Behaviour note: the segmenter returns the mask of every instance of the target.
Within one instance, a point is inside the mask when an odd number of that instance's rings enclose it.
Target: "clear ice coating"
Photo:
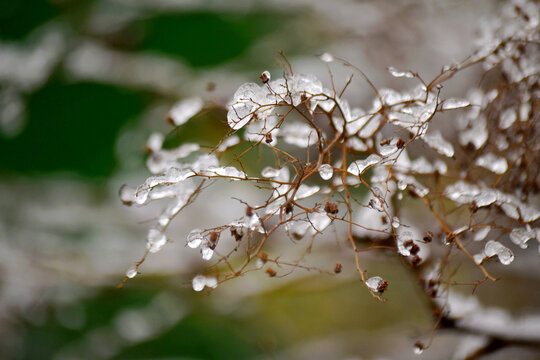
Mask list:
[[[496,255],[499,259],[500,262],[504,265],[509,265],[514,259],[514,255],[511,250],[506,247],[498,242],[493,240],[489,240],[485,246],[484,252],[487,257],[491,257]]]
[[[366,284],[370,290],[374,292],[378,292],[380,290],[379,289],[384,282],[384,280],[379,276],[373,276],[375,277],[370,277],[367,281],[366,279]]]
[[[449,98],[451,99],[446,99],[443,104],[442,107],[443,110],[448,110],[462,108],[470,105],[470,101],[463,99],[459,99]]]
[[[294,200],[298,200],[302,199],[307,198],[319,192],[320,188],[318,185],[310,186],[305,184],[301,184],[298,189],[294,197]]]
[[[193,290],[198,292],[202,291],[205,287],[214,288],[218,287],[218,279],[215,277],[210,276],[196,275],[192,280],[192,286]]]
[[[136,190],[133,188],[127,185],[122,185],[122,186],[119,191],[119,195],[121,200],[124,204],[125,205],[130,205],[136,202]]]
[[[131,279],[135,277],[137,274],[137,270],[134,266],[133,268],[131,268],[126,272],[126,276]]]
[[[155,253],[159,251],[166,244],[167,240],[166,236],[162,232],[157,229],[153,228],[149,230],[147,237],[147,248],[151,253]]]
[[[206,244],[202,246],[201,251],[201,255],[203,260],[209,261],[213,257],[214,251],[214,250],[207,245]]]
[[[414,236],[412,232],[407,230],[406,230],[399,232],[397,236],[397,243],[398,251],[401,255],[405,256],[409,256],[411,255],[410,250],[411,246],[408,244],[413,244],[414,242]]]
[[[347,172],[356,176],[363,174],[366,169],[371,166],[380,162],[383,159],[378,155],[374,154],[370,154],[366,159],[362,160],[357,160],[351,163],[350,164],[347,169]]]
[[[206,285],[206,277],[202,275],[196,275],[192,280],[192,286],[193,290],[198,292],[203,290]]]
[[[533,230],[529,228],[516,228],[512,230],[510,234],[510,238],[515,244],[519,246],[523,249],[527,248],[528,246],[527,242],[532,239],[536,238],[536,232]]]
[[[318,171],[320,176],[323,180],[328,180],[332,178],[333,174],[333,168],[331,165],[327,164],[323,164],[319,167]]]
[[[439,131],[432,131],[424,136],[423,140],[425,141],[427,145],[441,154],[448,157],[452,157],[454,154],[454,149],[451,143],[445,140],[442,135]]]
[[[475,241],[480,241],[484,240],[487,236],[491,229],[491,227],[487,226],[485,227],[478,229],[480,230],[475,231],[473,239]]]
[[[499,128],[504,130],[507,129],[513,125],[517,118],[516,110],[512,109],[506,109],[501,115],[499,121]]]
[[[266,167],[262,170],[261,174],[263,177],[270,178],[274,178],[280,175],[280,171],[281,170],[270,167]]]
[[[475,163],[476,165],[484,168],[493,172],[497,174],[504,174],[508,168],[508,164],[506,159],[502,157],[498,157],[492,153],[488,153],[478,158]]]
[[[198,229],[194,229],[188,234],[187,239],[187,245],[191,248],[198,248],[202,243],[205,239],[203,235],[202,234],[202,230]]]
[[[169,113],[169,118],[175,126],[180,126],[186,122],[192,117],[198,113],[202,108],[204,104],[202,100],[197,97],[193,97],[181,101],[175,104],[172,108]]]
[[[334,59],[333,55],[327,52],[324,53],[320,55],[320,59],[324,62],[330,63],[330,62],[334,61]]]
[[[412,72],[408,71],[401,71],[397,69],[394,67],[390,66],[389,68],[388,66],[388,70],[391,75],[397,78],[402,78],[400,77],[409,78],[414,78],[414,74]]]

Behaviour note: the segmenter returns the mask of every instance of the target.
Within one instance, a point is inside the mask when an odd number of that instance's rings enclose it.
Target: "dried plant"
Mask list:
[[[537,3],[519,1],[505,5],[499,18],[484,23],[478,51],[464,61],[444,67],[434,79],[427,81],[416,72],[389,68],[389,74],[415,85],[408,91],[377,88],[362,71],[345,60],[326,53],[321,56],[322,62],[347,66],[373,90],[374,99],[369,110],[351,107],[345,97],[353,76],[339,89],[332,83],[327,87],[314,76],[297,73],[283,55],[283,77],[274,81],[267,70],[260,75],[260,83],[242,84],[226,108],[230,130],[213,149],[205,149],[197,143],[185,143],[174,149],[162,149],[164,135],[153,134],[147,144],[149,151],[148,168],[154,175],[136,188],[123,186],[119,195],[125,204],[144,205],[156,199],[169,198],[170,202],[148,234],[146,255],[126,274],[126,280],[135,277],[147,255],[161,250],[168,240],[166,232],[170,222],[196,200],[198,195],[217,181],[233,181],[256,187],[267,199],[259,204],[243,202],[245,210],[231,222],[217,227],[192,230],[187,239],[187,247],[200,250],[202,259],[215,262],[208,274],[194,276],[193,290],[211,289],[226,281],[258,269],[273,277],[297,269],[314,270],[335,275],[342,271],[341,263],[329,270],[306,264],[305,258],[315,238],[332,226],[343,232],[343,239],[354,258],[359,279],[374,298],[383,300],[383,293],[393,285],[379,276],[370,276],[359,255],[369,251],[400,257],[422,282],[436,318],[435,329],[442,326],[458,328],[487,336],[492,341],[507,341],[514,336],[520,341],[540,341],[540,331],[528,338],[495,330],[463,316],[459,301],[470,301],[453,293],[452,262],[465,257],[477,267],[480,278],[470,282],[475,288],[483,282],[496,280],[485,267],[486,262],[497,261],[505,267],[514,261],[513,247],[527,248],[532,239],[540,240],[538,200],[540,163],[539,88],[540,51],[539,8]],[[459,98],[445,98],[443,86],[447,80],[474,66],[483,68],[480,86]],[[289,262],[272,256],[264,250],[276,234],[289,236],[293,242],[305,237],[310,239],[302,256]],[[206,107],[202,100],[195,98],[181,101],[170,111],[169,120],[178,128]],[[259,175],[250,173],[247,154],[265,150],[273,155]],[[421,206],[430,214],[429,220],[412,221],[407,213],[422,213],[416,209]],[[450,132],[443,134],[437,129],[437,121],[446,112]],[[432,342],[416,342],[415,351],[419,353]],[[487,348],[491,342],[487,341],[477,348]]]

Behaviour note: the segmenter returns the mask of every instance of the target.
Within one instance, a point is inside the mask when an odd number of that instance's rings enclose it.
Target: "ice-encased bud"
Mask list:
[[[189,98],[176,103],[170,111],[168,116],[168,120],[176,126],[180,126],[186,122],[192,117],[198,113],[202,108],[204,104],[201,98],[196,97],[192,97],[194,98]]]
[[[202,275],[196,275],[192,280],[192,284],[193,290],[198,292],[203,290],[206,284],[206,277]]]
[[[333,168],[331,165],[327,164],[323,164],[319,167],[318,171],[320,176],[323,180],[328,180],[332,178],[333,174]]]
[[[126,276],[131,279],[135,277],[137,274],[138,273],[136,268],[134,267],[132,268],[131,268],[126,272]]]
[[[366,284],[369,289],[374,292],[381,292],[382,287],[384,283],[384,280],[379,276],[373,276],[375,277],[370,277],[367,281],[366,279]]]
[[[202,230],[198,229],[194,229],[188,234],[187,239],[187,245],[191,248],[198,248],[202,243],[205,239],[203,235],[202,234]]]
[[[156,229],[150,229],[147,236],[147,248],[151,253],[155,253],[159,251],[166,244],[167,240],[166,236],[160,231]]]

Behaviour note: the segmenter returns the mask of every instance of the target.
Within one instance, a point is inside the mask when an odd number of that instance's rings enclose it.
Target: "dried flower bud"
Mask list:
[[[265,84],[269,82],[271,78],[271,76],[269,72],[268,71],[264,71],[259,77],[260,81]]]
[[[268,258],[268,254],[264,252],[262,252],[257,255],[259,259],[260,259],[264,262],[266,262]]]
[[[422,354],[425,348],[425,346],[422,342],[418,341],[414,343],[414,353],[418,355]]]
[[[403,148],[404,144],[405,146],[405,141],[401,138],[399,138],[396,144],[396,147],[399,149]]]
[[[433,240],[433,233],[430,231],[426,231],[424,236],[423,239],[424,242],[429,243]]]
[[[268,144],[272,143],[273,139],[272,134],[269,132],[265,134],[265,142]]]
[[[341,273],[342,269],[342,264],[338,263],[336,263],[334,269],[334,273],[338,274]]]
[[[414,267],[418,266],[421,263],[422,259],[417,255],[416,255],[412,258],[411,263]]]
[[[379,144],[380,144],[380,146],[388,145],[390,143],[391,139],[390,138],[386,138],[388,139],[381,140]]]
[[[326,213],[333,214],[333,215],[337,214],[339,210],[337,204],[329,202],[328,201],[325,205],[324,209]]]
[[[273,268],[269,267],[268,267],[265,272],[271,277],[275,277],[277,273],[276,272]]]
[[[378,292],[382,294],[387,288],[388,286],[388,281],[386,280],[384,280],[379,286],[377,289],[377,293]]]
[[[240,241],[242,239],[243,235],[243,233],[235,228],[231,228],[230,230],[231,234],[235,239],[236,241]]]
[[[247,206],[245,212],[246,216],[250,217],[253,216],[253,209],[249,206]]]

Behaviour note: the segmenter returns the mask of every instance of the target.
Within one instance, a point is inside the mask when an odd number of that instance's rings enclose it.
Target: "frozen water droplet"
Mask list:
[[[499,128],[505,130],[503,129],[507,129],[513,125],[517,118],[516,110],[512,109],[506,109],[501,115],[499,123]]]
[[[327,52],[326,52],[321,55],[320,54],[320,59],[324,62],[330,63],[330,62],[334,61],[334,59],[333,55]]]
[[[257,269],[261,269],[265,264],[265,261],[259,258],[258,258],[256,262],[256,267]]]
[[[171,110],[170,110],[168,118],[175,126],[180,126],[186,122],[200,111],[204,105],[202,100],[197,97],[186,99],[175,104]]]
[[[161,150],[163,142],[164,142],[164,138],[163,134],[155,132],[151,134],[147,141],[146,146],[146,147],[149,151],[154,152]]]
[[[423,346],[422,346],[415,344],[413,350],[414,354],[417,355],[421,355],[424,351]]]
[[[484,155],[480,157],[476,160],[475,164],[491,171],[497,174],[504,174],[508,168],[508,164],[505,158],[495,156],[495,155],[490,153]]]
[[[218,284],[218,281],[216,277],[206,277],[205,281],[205,285],[210,288],[217,288]]]
[[[214,252],[215,251],[206,245],[202,247],[201,250],[202,259],[208,261],[213,257]]]
[[[483,227],[475,232],[475,234],[473,238],[476,241],[480,241],[484,240],[491,229],[490,227]]]
[[[512,230],[510,234],[510,238],[515,244],[519,246],[523,249],[527,248],[528,244],[526,243],[531,239],[535,238],[536,236],[535,232],[529,229],[521,228],[517,228]]]
[[[206,277],[202,275],[196,275],[192,280],[192,284],[193,290],[199,292],[203,290],[206,284]]]
[[[120,189],[119,191],[119,195],[121,200],[124,204],[125,205],[132,205],[136,200],[136,190],[133,188],[127,185],[123,185]]]
[[[356,176],[358,176],[362,174],[367,168],[373,165],[378,163],[381,159],[380,155],[372,154],[365,159],[363,160],[357,160],[353,162],[348,166],[347,171],[348,172]]]
[[[458,99],[450,98],[451,99],[446,99],[443,104],[442,107],[443,110],[448,110],[462,108],[470,105],[470,102],[466,100],[462,99]]]
[[[511,250],[506,247],[500,243],[493,240],[491,240],[486,243],[485,247],[484,252],[487,257],[491,257],[497,255],[500,262],[504,265],[509,265],[514,259],[514,255]]]
[[[316,185],[314,186],[310,186],[305,184],[301,184],[296,193],[294,197],[295,200],[303,199],[311,196],[318,192],[320,189],[320,187]]]
[[[393,217],[392,222],[392,227],[396,228],[395,229],[399,228],[401,224],[400,225],[400,221],[399,218],[395,217]]]
[[[451,143],[444,139],[439,131],[434,131],[425,135],[423,139],[426,143],[426,144],[439,153],[445,156],[450,157],[454,156],[454,149]]]
[[[131,268],[126,272],[126,276],[131,279],[132,278],[134,278],[137,274],[137,269],[135,268]]]
[[[319,167],[318,171],[320,176],[323,180],[328,180],[332,178],[333,174],[333,169],[331,165],[327,164],[323,164]]]
[[[391,75],[397,78],[405,77],[406,78],[414,78],[414,74],[412,72],[408,71],[400,71],[397,69],[391,66],[387,68],[389,69],[388,70]]]
[[[269,167],[266,167],[262,170],[261,175],[264,177],[269,178],[273,178],[279,176],[281,170]]]
[[[401,255],[406,256],[410,256],[411,254],[410,250],[415,243],[414,242],[414,236],[412,232],[407,230],[398,233],[397,237],[397,241],[398,251]]]
[[[379,276],[373,276],[375,277],[370,277],[367,281],[366,279],[366,284],[371,291],[375,292],[379,292],[379,290],[383,284],[384,282],[384,280]]]
[[[147,248],[151,253],[155,253],[159,251],[166,244],[167,240],[166,236],[160,231],[156,229],[150,229],[147,236]]]
[[[308,224],[311,223],[311,233],[316,234],[317,232],[321,232],[329,226],[332,220],[327,215],[325,212],[317,212],[319,211],[308,214],[309,220]]]
[[[191,248],[197,248],[201,245],[204,240],[204,236],[202,234],[202,230],[198,229],[193,229],[189,234],[187,238],[187,245]]]

